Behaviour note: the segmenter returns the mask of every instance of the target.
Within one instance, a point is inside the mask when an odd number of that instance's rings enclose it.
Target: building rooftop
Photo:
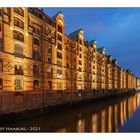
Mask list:
[[[69,34],[70,37],[76,40],[77,40],[77,36],[81,30],[82,31],[84,30],[81,28]]]
[[[100,48],[97,48],[97,51],[101,53],[106,49],[103,47]]]
[[[61,10],[59,12],[55,14],[55,15],[51,18],[55,20],[59,14],[63,14]]]

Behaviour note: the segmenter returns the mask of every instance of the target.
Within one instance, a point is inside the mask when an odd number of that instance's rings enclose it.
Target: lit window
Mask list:
[[[21,8],[14,8],[14,12],[24,17],[24,10]]]
[[[62,83],[61,82],[57,82],[57,87],[60,91],[62,88]]]
[[[15,82],[14,86],[15,84],[15,90],[22,90],[23,88],[23,80],[21,79],[16,79]]]
[[[38,89],[39,87],[39,81],[38,80],[34,80],[33,83],[33,87],[34,89]]]
[[[61,80],[62,76],[62,70],[57,70],[57,78],[60,78]]]
[[[36,38],[34,38],[34,44],[39,46],[39,40]]]
[[[3,86],[3,81],[0,77],[0,90],[2,90]]]
[[[24,36],[21,32],[17,31],[14,31],[14,39],[16,39],[20,41],[24,42]]]

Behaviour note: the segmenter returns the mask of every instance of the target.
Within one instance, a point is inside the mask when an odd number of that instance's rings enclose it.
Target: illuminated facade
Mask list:
[[[84,39],[84,31],[80,29],[71,33],[69,36],[64,33],[64,29],[65,27],[63,14],[60,12],[51,18],[42,12],[44,11],[34,8],[1,8],[0,11],[0,92],[34,92],[39,93],[46,92],[44,93],[65,92],[69,92],[90,91],[94,92],[103,91],[103,92],[115,90],[123,90],[136,89],[137,85],[137,78],[133,75],[131,71],[122,69],[117,66],[117,61],[112,59],[112,56],[106,55],[105,48],[97,48],[95,40],[87,42]]]

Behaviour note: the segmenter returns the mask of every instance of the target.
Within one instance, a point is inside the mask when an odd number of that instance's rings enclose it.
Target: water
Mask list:
[[[57,112],[45,115],[28,120],[22,121],[23,122],[12,123],[7,126],[12,127],[23,127],[32,129],[32,128],[37,130],[35,131],[48,132],[140,132],[140,95],[139,93],[130,96],[121,98],[113,99],[109,99],[105,101],[96,102],[92,104],[84,105],[72,108]],[[27,131],[32,131],[28,129]]]

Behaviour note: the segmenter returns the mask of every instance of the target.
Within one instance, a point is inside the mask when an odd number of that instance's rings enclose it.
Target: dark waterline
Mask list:
[[[80,107],[76,107],[61,111],[44,115],[40,117],[38,117],[20,122],[14,123],[9,124],[8,127],[24,127],[28,128],[33,127],[37,127],[37,130],[40,126],[40,132],[140,132],[140,93],[136,94],[133,94],[133,95],[121,98],[113,99],[104,101],[96,102],[92,104],[85,105]]]

